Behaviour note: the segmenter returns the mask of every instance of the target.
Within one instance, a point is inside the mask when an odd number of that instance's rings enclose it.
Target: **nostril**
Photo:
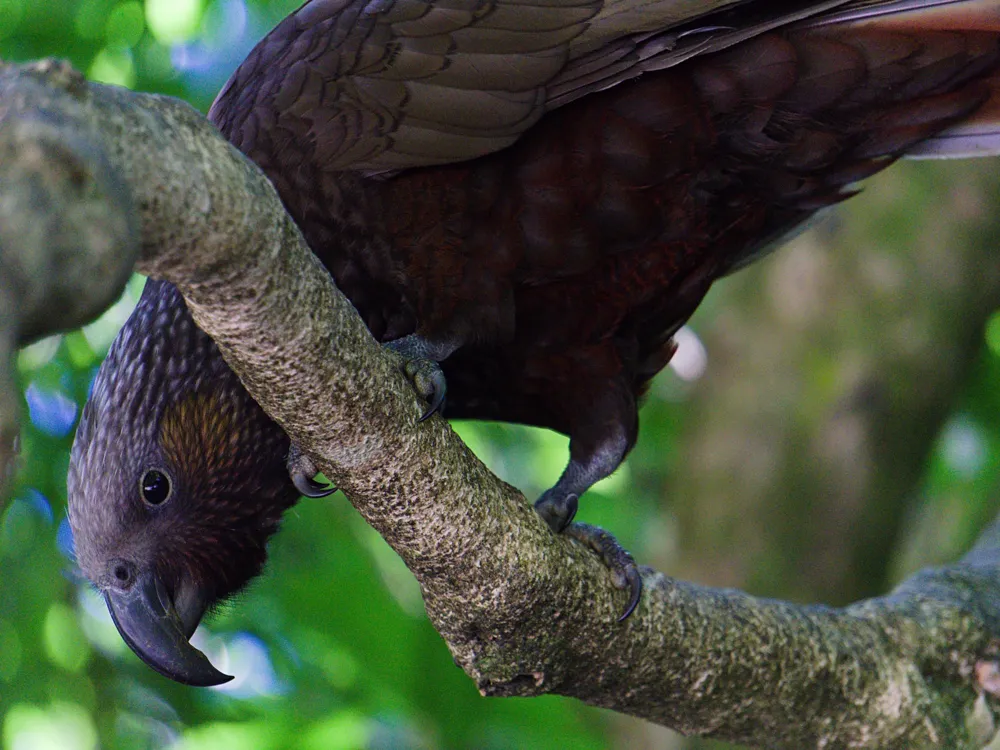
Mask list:
[[[123,562],[118,562],[114,567],[112,571],[117,583],[122,586],[126,586],[131,582],[132,574],[130,566]]]

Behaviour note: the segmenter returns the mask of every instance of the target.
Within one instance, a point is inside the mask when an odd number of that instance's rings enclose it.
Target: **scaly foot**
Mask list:
[[[612,573],[616,587],[630,592],[629,601],[623,614],[618,618],[618,622],[622,622],[630,616],[638,604],[642,591],[642,580],[633,557],[610,533],[598,527],[586,524],[572,522],[578,507],[578,497],[573,493],[565,494],[556,492],[556,488],[551,488],[535,504],[536,510],[555,533],[562,533],[582,543],[598,554],[604,564]]]
[[[606,567],[612,572],[616,588],[630,591],[629,601],[624,611],[618,618],[618,622],[623,622],[634,612],[640,600],[642,592],[642,579],[634,559],[610,533],[598,527],[581,523],[571,523],[563,530],[564,534],[584,544],[599,555]]]
[[[623,548],[611,534],[597,527],[573,523],[578,507],[579,496],[600,479],[609,475],[619,466],[630,446],[635,433],[623,428],[618,430],[608,430],[593,444],[582,443],[578,438],[571,438],[571,459],[558,482],[541,496],[535,505],[537,511],[555,533],[563,533],[581,542],[598,554],[605,565],[613,574],[616,587],[629,591],[629,601],[618,622],[624,621],[636,608],[642,594],[642,580],[633,557]],[[614,420],[607,420],[605,424],[614,424]]]
[[[422,422],[435,413],[443,411],[447,390],[447,383],[443,372],[438,362],[445,358],[454,350],[455,346],[436,346],[414,334],[386,343],[386,347],[403,357],[405,361],[403,370],[419,395],[428,403],[428,407],[418,421]]]

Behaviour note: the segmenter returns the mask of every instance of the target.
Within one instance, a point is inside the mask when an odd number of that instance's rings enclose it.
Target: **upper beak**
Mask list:
[[[114,589],[106,591],[104,596],[113,620],[123,639],[142,661],[161,674],[180,683],[195,686],[214,686],[230,681],[234,677],[226,675],[215,668],[204,654],[189,643],[188,638],[194,630],[204,610],[204,605],[185,607],[189,616],[182,620],[162,583],[152,572],[139,574],[133,584],[125,591]]]

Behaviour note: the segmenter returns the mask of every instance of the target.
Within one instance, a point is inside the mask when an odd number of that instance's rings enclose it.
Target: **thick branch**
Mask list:
[[[6,68],[0,63],[0,226],[0,498],[4,498],[5,478],[12,465],[19,405],[11,376],[13,349],[48,333],[77,327],[97,316],[120,294],[139,252],[139,228],[129,191],[105,153],[104,142],[85,105],[88,95],[86,81],[68,66],[49,62],[30,68]]]
[[[307,248],[265,178],[184,104],[95,85],[73,95],[88,122],[82,131],[96,133],[138,210],[142,241],[139,269],[179,285],[200,325],[214,337],[253,395],[346,493],[355,506],[401,555],[422,586],[428,613],[461,665],[487,695],[527,695],[556,692],[694,732],[774,747],[981,747],[993,732],[993,719],[975,688],[975,664],[990,657],[1000,621],[999,543],[994,533],[965,563],[917,576],[892,595],[843,610],[802,607],[677,582],[648,570],[643,604],[623,626],[614,622],[626,599],[591,553],[549,532],[520,494],[491,475],[439,418],[418,425],[421,408],[392,356],[379,347]],[[6,72],[4,96],[36,84],[37,74],[15,69]],[[20,240],[5,240],[4,258],[24,254]],[[68,205],[54,204],[42,210],[65,215]]]

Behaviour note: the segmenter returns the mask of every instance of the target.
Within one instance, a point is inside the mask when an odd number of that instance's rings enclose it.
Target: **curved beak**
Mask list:
[[[195,629],[204,611],[204,603],[184,607],[188,616],[182,620],[165,588],[157,576],[152,573],[142,573],[127,591],[109,590],[104,594],[112,619],[125,642],[142,661],[162,675],[181,683],[193,686],[215,686],[234,679],[217,670],[203,653],[191,645],[188,639]]]

